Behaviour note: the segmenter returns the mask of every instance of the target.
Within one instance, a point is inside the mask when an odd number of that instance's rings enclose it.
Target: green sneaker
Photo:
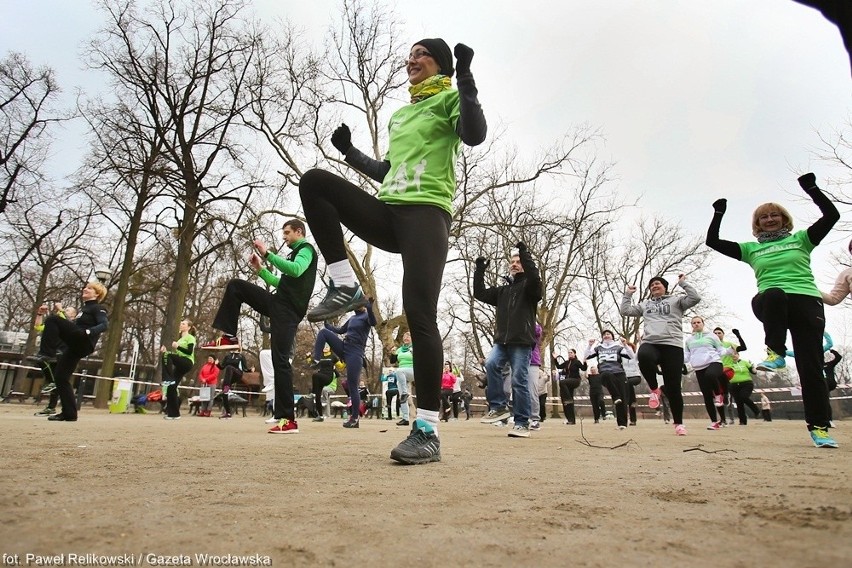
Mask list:
[[[838,443],[829,435],[828,429],[817,427],[810,431],[810,434],[815,447],[820,448],[838,448]]]
[[[55,414],[57,414],[57,412],[54,408],[48,407],[44,409],[34,413],[35,416],[43,416],[41,417],[51,416]]]

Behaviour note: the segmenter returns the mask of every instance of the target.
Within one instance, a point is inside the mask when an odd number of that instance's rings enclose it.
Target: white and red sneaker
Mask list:
[[[720,430],[721,428],[721,423],[719,422],[712,422],[707,428],[707,430]]]
[[[268,429],[268,433],[275,434],[295,434],[299,433],[297,422],[294,420],[285,419],[278,420],[278,424],[269,430]]]
[[[200,350],[229,350],[238,349],[240,346],[239,341],[236,337],[224,335],[214,340],[198,346]]]
[[[648,403],[649,408],[654,409],[659,408],[661,404],[661,390],[659,387],[651,390]]]

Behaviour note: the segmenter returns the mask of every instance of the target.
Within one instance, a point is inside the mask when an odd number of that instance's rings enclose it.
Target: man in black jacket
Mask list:
[[[530,403],[528,384],[528,373],[531,353],[536,341],[535,333],[536,307],[542,296],[542,284],[538,270],[524,243],[518,242],[517,247],[518,253],[512,256],[509,268],[511,282],[505,285],[485,288],[484,276],[488,261],[483,257],[477,258],[474,276],[474,297],[478,300],[496,307],[496,325],[493,348],[485,363],[487,383],[486,394],[489,405],[489,413],[482,419],[482,423],[493,423],[505,420],[510,416],[507,397],[504,391],[501,369],[507,363],[511,365],[514,425],[508,435],[512,437],[529,437],[529,425]]]

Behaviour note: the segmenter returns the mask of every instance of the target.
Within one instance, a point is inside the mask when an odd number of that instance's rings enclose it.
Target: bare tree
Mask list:
[[[90,66],[108,71],[122,100],[131,101],[134,114],[145,115],[145,127],[151,129],[160,153],[169,164],[165,181],[167,200],[158,213],[158,219],[172,227],[176,238],[176,260],[167,300],[162,335],[172,336],[184,309],[191,266],[215,253],[229,241],[229,229],[222,232],[220,242],[194,254],[193,244],[203,228],[219,223],[232,228],[238,224],[258,182],[248,175],[250,153],[236,137],[237,119],[247,103],[244,91],[245,79],[252,65],[259,40],[253,25],[240,17],[246,3],[241,0],[207,0],[203,2],[160,0],[143,12],[134,1],[127,0],[119,4],[102,0],[100,5],[109,22],[89,47]],[[239,206],[238,212],[227,211],[230,203]]]
[[[591,327],[598,333],[607,328],[635,343],[639,341],[642,318],[628,318],[619,315],[618,310],[626,286],[630,284],[639,287],[634,301],[640,301],[648,297],[647,282],[652,276],[665,275],[672,290],[680,273],[684,273],[698,290],[702,290],[702,272],[709,264],[709,255],[701,237],[689,237],[678,224],[656,217],[638,220],[634,228],[624,234],[609,232],[592,242],[585,257],[585,266],[588,275],[586,293],[590,305]],[[711,318],[712,303],[703,299],[701,304],[702,312]]]
[[[13,52],[0,62],[0,134],[2,141],[0,148],[0,213],[4,213],[9,203],[14,202],[17,192],[24,190],[36,190],[43,179],[42,167],[47,156],[51,139],[49,135],[50,126],[68,118],[57,111],[55,104],[60,90],[52,69],[48,67],[35,68],[23,54]]]

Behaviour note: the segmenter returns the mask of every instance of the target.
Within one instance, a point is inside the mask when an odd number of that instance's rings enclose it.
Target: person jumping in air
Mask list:
[[[437,324],[437,305],[448,248],[453,198],[456,190],[455,167],[461,142],[473,147],[484,141],[487,129],[470,66],[475,52],[464,44],[455,45],[456,64],[453,68],[453,53],[442,38],[428,38],[414,43],[405,61],[412,103],[396,111],[390,119],[386,160],[374,160],[353,147],[349,126],[341,125],[332,135],[331,144],[345,155],[346,162],[365,175],[382,184],[377,198],[337,175],[314,168],[300,178],[299,189],[304,211],[327,265],[332,284],[325,299],[307,315],[310,322],[328,320],[365,304],[366,299],[347,260],[342,225],[370,244],[386,251],[400,254],[403,269],[402,302],[417,353],[414,368],[417,386],[417,416],[409,436],[391,452],[391,459],[407,465],[440,461],[440,443],[437,432],[444,345]],[[456,72],[458,91],[450,85]]]

